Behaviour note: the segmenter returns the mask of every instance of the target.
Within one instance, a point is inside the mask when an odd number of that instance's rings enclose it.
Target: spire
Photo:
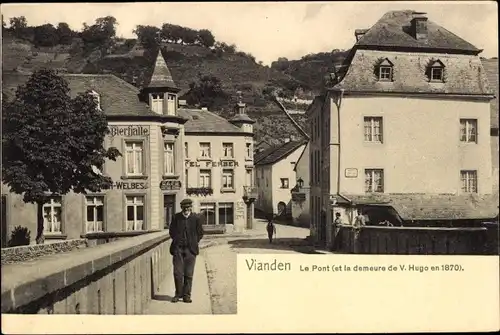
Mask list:
[[[161,49],[159,49],[158,53],[151,78],[149,84],[145,87],[152,88],[167,88],[177,90],[179,90],[174,81],[173,80],[171,73],[161,53]]]
[[[238,97],[238,101],[235,107],[236,107],[237,112],[229,121],[234,124],[237,125],[248,124],[252,124],[256,122],[250,118],[246,113],[246,105],[242,100],[242,94],[239,90],[237,93]]]

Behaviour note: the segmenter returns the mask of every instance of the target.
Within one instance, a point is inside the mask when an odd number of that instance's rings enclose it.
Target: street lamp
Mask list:
[[[299,188],[302,188],[303,187],[303,183],[304,183],[302,179],[302,178],[299,177],[298,181],[297,179],[297,184]]]

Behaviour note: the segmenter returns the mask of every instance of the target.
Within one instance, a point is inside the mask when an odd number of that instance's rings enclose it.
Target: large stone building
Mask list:
[[[186,197],[192,197],[195,210],[203,215],[207,229],[213,228],[225,231],[244,230],[247,221],[253,218],[253,206],[247,201],[251,196],[253,180],[253,136],[252,121],[245,113],[245,105],[239,102],[236,116],[229,121],[206,110],[189,109],[181,107],[177,95],[179,91],[161,54],[159,52],[151,79],[141,90],[112,75],[74,74],[62,75],[69,85],[72,96],[86,91],[96,97],[100,107],[107,117],[110,133],[105,140],[105,147],[116,147],[124,155],[115,161],[106,161],[102,173],[111,177],[114,183],[112,188],[98,193],[84,195],[71,193],[63,196],[55,196],[43,207],[45,239],[56,239],[77,238],[88,233],[154,230],[166,228],[173,213],[180,210],[180,201]],[[37,209],[35,205],[23,203],[21,195],[10,193],[8,187],[2,183],[2,247],[6,243],[11,231],[18,225],[29,228],[33,240],[36,234]],[[3,73],[3,99],[12,99],[18,86],[25,83],[29,75],[17,73]]]
[[[492,162],[490,140],[490,102],[493,97],[479,55],[481,50],[428,19],[425,14],[407,10],[387,12],[372,28],[355,30],[356,42],[342,66],[328,77],[323,94],[315,99],[308,113],[311,121],[312,133],[310,146],[312,235],[319,244],[330,244],[332,236],[331,225],[335,211],[341,213],[344,223],[353,223],[356,208],[361,210],[370,225],[387,220],[395,225],[473,224],[475,220],[484,220],[495,217],[498,213],[497,200],[492,199]]]

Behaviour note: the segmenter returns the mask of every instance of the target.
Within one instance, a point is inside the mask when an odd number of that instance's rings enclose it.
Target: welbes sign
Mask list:
[[[130,125],[128,126],[108,126],[108,128],[112,137],[117,136],[129,137],[136,136],[144,137],[149,136],[149,130],[148,128],[143,126],[138,126]]]

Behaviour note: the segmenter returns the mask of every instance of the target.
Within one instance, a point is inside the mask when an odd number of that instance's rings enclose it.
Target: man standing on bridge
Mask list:
[[[188,199],[181,200],[181,212],[175,214],[172,219],[169,229],[170,236],[172,240],[170,248],[170,252],[173,257],[173,271],[175,287],[175,295],[171,302],[176,303],[182,298],[184,302],[191,303],[191,293],[196,257],[199,253],[199,242],[203,236],[203,229],[201,221],[198,215],[192,213],[192,201]]]

